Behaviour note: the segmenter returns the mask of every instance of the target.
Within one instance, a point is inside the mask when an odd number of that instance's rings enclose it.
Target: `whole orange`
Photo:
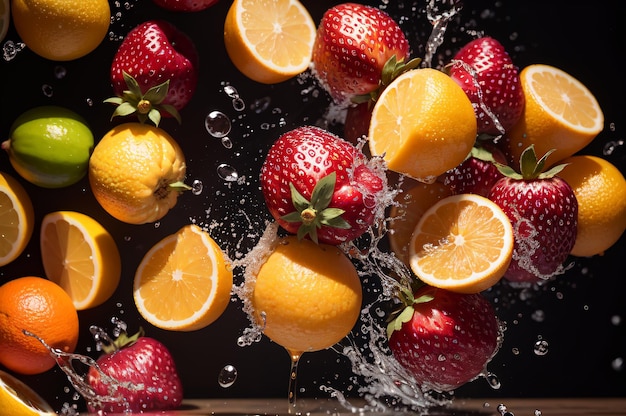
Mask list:
[[[282,346],[292,355],[329,348],[344,338],[352,329],[359,317],[362,299],[362,286],[355,267],[347,256],[335,246],[315,243],[305,239],[299,240],[294,236],[287,236],[280,240],[260,268],[255,278],[252,296],[252,304],[256,321],[263,329],[264,334],[273,341]]]
[[[12,0],[11,8],[14,26],[22,40],[33,52],[47,59],[58,61],[67,61],[76,59],[86,55],[98,47],[107,34],[111,19],[109,1],[103,0]]]
[[[39,340],[25,333],[27,331],[42,339],[50,346],[66,352],[73,352],[77,344],[79,333],[79,321],[77,312],[69,295],[58,285],[44,278],[32,276],[26,276],[9,281],[0,286],[0,363],[10,370],[22,374],[40,374],[54,367],[55,362],[49,352]]]

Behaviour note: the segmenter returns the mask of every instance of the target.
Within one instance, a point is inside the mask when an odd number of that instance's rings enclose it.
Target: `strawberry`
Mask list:
[[[198,56],[195,46],[190,38],[170,23],[160,20],[151,20],[138,25],[129,32],[117,50],[111,66],[111,80],[116,97],[106,101],[118,105],[114,115],[127,115],[136,113],[142,123],[148,118],[158,125],[161,116],[172,116],[180,121],[179,111],[187,105],[195,91],[198,79]]]
[[[429,286],[422,286],[413,293],[408,291],[402,295],[403,307],[388,326],[389,346],[395,359],[411,374],[419,385],[425,388],[441,392],[450,391],[474,379],[485,371],[486,366],[499,348],[500,332],[498,319],[490,303],[480,294],[463,294]]]
[[[543,173],[546,159],[551,152],[549,152],[538,161],[532,145],[522,153],[520,160],[520,173],[515,172],[512,168],[501,166],[501,170],[505,176],[496,182],[487,196],[503,209],[513,224],[515,241],[512,261],[505,275],[506,279],[512,282],[529,284],[543,282],[564,272],[563,264],[575,243],[577,231],[578,203],[572,189],[566,181],[556,175],[562,170],[565,165],[558,165]]]
[[[208,8],[216,4],[220,0],[152,0],[155,4],[167,10],[173,11],[188,12],[197,12]]]
[[[87,377],[87,381],[99,399],[88,404],[90,412],[118,413],[139,412],[154,410],[172,410],[177,408],[181,405],[183,397],[182,383],[177,372],[174,360],[165,345],[153,338],[144,336],[142,330],[130,338],[124,332],[114,341],[106,337],[109,344],[103,346],[104,354],[98,358],[97,363],[99,371],[94,367],[90,367]],[[103,331],[98,338],[102,341]]]
[[[312,59],[313,72],[321,84],[336,103],[346,105],[359,96],[364,96],[363,100],[368,100],[370,95],[376,96],[381,86],[386,85],[401,72],[417,66],[420,60],[407,61],[409,57],[409,44],[399,25],[386,13],[378,8],[354,3],[343,3],[328,9],[324,14],[319,24],[313,48]]]
[[[379,197],[385,185],[384,175],[368,167],[365,155],[352,144],[321,128],[309,126],[303,126],[287,132],[280,136],[271,147],[262,166],[260,175],[262,192],[270,213],[285,230],[301,238],[307,236],[316,242],[336,245],[356,238],[363,234],[375,219],[378,209]]]
[[[495,147],[482,145],[475,145],[470,154],[461,164],[442,175],[442,182],[450,187],[451,191],[456,194],[467,193],[472,193],[487,197],[493,185],[498,180],[504,176],[497,167],[496,163],[506,164],[506,160],[504,154]]]
[[[520,117],[525,104],[525,100],[521,86],[518,68],[514,64],[502,44],[490,37],[483,37],[471,41],[458,51],[448,69],[450,75],[463,89],[474,106],[478,124],[478,133],[497,136],[501,135],[514,125]]]

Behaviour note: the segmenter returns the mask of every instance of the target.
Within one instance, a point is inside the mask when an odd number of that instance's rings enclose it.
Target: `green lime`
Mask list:
[[[26,111],[15,120],[10,130],[10,138],[2,143],[2,148],[8,152],[10,161],[17,173],[28,181],[36,185],[47,188],[58,188],[71,185],[79,181],[86,175],[89,159],[94,147],[94,137],[85,120],[78,114],[66,108],[55,106],[41,106]]]

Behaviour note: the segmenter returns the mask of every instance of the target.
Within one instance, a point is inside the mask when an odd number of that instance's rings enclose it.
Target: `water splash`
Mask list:
[[[447,28],[449,23],[462,8],[462,2],[459,0],[429,0],[426,9],[428,19],[432,25],[432,31],[426,45],[426,51],[422,65],[426,67],[432,67],[432,60],[438,48],[442,45]]]

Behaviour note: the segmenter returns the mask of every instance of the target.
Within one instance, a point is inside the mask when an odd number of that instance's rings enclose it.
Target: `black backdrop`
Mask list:
[[[241,76],[228,60],[222,41],[223,21],[231,1],[223,0],[208,10],[192,14],[166,12],[147,0],[110,3],[115,17],[110,29],[116,39],[106,39],[94,52],[76,61],[61,63],[45,60],[24,49],[13,60],[0,62],[1,88],[0,136],[5,137],[13,120],[26,109],[43,104],[65,105],[86,117],[97,139],[112,127],[110,106],[102,103],[112,92],[107,73],[121,36],[140,22],[157,17],[168,19],[192,37],[200,53],[200,82],[191,104],[182,111],[182,127],[170,119],[161,123],[181,144],[188,158],[188,182],[198,179],[205,185],[201,195],[183,194],[175,208],[156,225],[129,226],[112,219],[96,204],[85,180],[66,189],[44,190],[22,181],[34,201],[36,214],[35,237],[42,217],[48,212],[61,209],[78,210],[95,217],[114,235],[122,254],[122,281],[112,300],[99,307],[80,312],[81,330],[78,352],[95,354],[88,328],[91,323],[108,329],[113,315],[127,322],[132,332],[143,324],[149,335],[161,340],[171,349],[183,379],[187,397],[284,397],[287,389],[288,354],[265,339],[249,347],[238,347],[236,341],[248,322],[235,301],[215,324],[193,333],[172,333],[149,326],[139,318],[132,300],[132,278],[139,261],[151,245],[191,221],[212,227],[212,235],[232,253],[244,252],[252,245],[230,224],[249,224],[258,231],[267,217],[258,190],[258,170],[268,146],[282,132],[302,124],[318,123],[328,103],[311,79],[292,80],[274,86],[260,85]],[[625,236],[601,258],[573,259],[574,267],[562,278],[525,297],[502,286],[488,293],[508,327],[504,344],[489,368],[500,377],[501,389],[493,390],[482,379],[458,389],[457,396],[521,396],[624,396],[626,392],[626,368],[618,363],[626,356],[624,262]],[[597,97],[605,113],[606,130],[583,152],[601,154],[607,142],[624,140],[626,86],[618,60],[626,53],[626,6],[617,0],[586,2],[527,0],[467,0],[456,20],[452,22],[442,51],[453,50],[472,36],[472,29],[495,37],[503,43],[520,68],[532,63],[547,63],[562,68],[586,84]],[[331,350],[303,356],[299,377],[300,395],[321,396],[318,388],[325,380],[336,386],[351,375],[346,361]],[[421,56],[430,25],[421,12],[426,2],[390,1],[386,8],[392,15],[412,17],[401,21],[417,56]],[[19,376],[58,408],[73,397],[65,376],[57,368],[39,376]],[[20,259],[0,269],[0,283],[26,274],[43,276],[37,238],[33,238]],[[220,110],[233,119],[232,148],[225,147],[205,131],[204,118],[211,110]],[[230,363],[238,369],[238,380],[229,388],[219,387],[217,380],[220,369]],[[316,22],[334,1],[304,0]],[[243,111],[235,111],[223,85],[233,85],[248,107]],[[236,168],[241,182],[227,182],[215,172],[223,162]],[[626,152],[623,145],[606,157],[626,173]],[[533,354],[533,346],[539,338],[550,343],[547,355]],[[4,152],[0,156],[0,170],[14,173]],[[254,103],[269,99],[269,109],[255,112]],[[3,43],[20,41],[12,27]],[[66,71],[63,77],[56,76],[60,67]]]

